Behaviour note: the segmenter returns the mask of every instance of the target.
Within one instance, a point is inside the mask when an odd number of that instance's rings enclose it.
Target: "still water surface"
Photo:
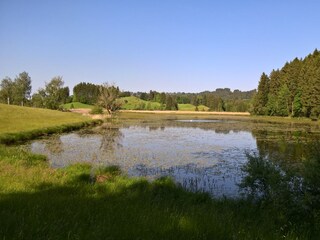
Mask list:
[[[32,152],[43,154],[47,156],[51,165],[57,168],[80,162],[87,162],[97,166],[118,165],[130,176],[144,176],[151,180],[163,176],[171,176],[176,183],[191,191],[205,191],[216,197],[237,197],[239,193],[238,185],[245,174],[240,169],[247,161],[246,154],[260,154],[277,159],[296,162],[303,158],[306,147],[306,132],[310,131],[309,126],[289,126],[285,124],[276,125],[268,123],[260,123],[251,121],[220,119],[148,119],[148,121],[128,121],[124,120],[95,129],[54,136],[44,139],[33,141],[29,146]],[[317,129],[313,129],[316,133],[311,136],[317,135]]]

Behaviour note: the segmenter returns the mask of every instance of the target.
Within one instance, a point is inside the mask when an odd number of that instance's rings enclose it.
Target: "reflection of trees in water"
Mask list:
[[[180,122],[174,119],[172,120],[160,121],[156,123],[154,122],[148,122],[144,121],[136,122],[125,123],[120,127],[123,128],[137,127],[141,128],[146,129],[150,131],[155,131],[159,130],[163,131],[167,128],[188,128],[192,129],[197,128],[206,131],[213,131],[219,134],[229,134],[231,131],[235,133],[242,132],[251,132],[253,125],[249,122],[234,122],[236,121],[230,122],[226,121],[216,122]],[[125,125],[129,123],[131,125]]]
[[[59,154],[63,152],[63,144],[59,135],[55,135],[57,136],[53,136],[46,140],[45,149],[51,153],[55,154]]]
[[[122,146],[120,142],[124,136],[122,132],[121,132],[119,128],[115,128],[109,127],[108,128],[104,128],[100,133],[102,137],[101,139],[100,150],[106,153],[112,153],[114,154],[116,149]]]
[[[150,131],[155,131],[159,130],[164,131],[165,129],[165,127],[163,126],[149,126],[149,131],[152,132]]]
[[[256,138],[258,151],[261,157],[267,157],[272,160],[294,163],[300,162],[304,160],[309,153],[313,143],[316,141],[317,137],[314,135],[303,132],[286,131],[282,132],[274,132],[261,130],[259,131],[252,131],[253,136]]]
[[[215,129],[215,131],[214,129],[215,133],[220,134],[229,134],[231,130],[227,129]]]

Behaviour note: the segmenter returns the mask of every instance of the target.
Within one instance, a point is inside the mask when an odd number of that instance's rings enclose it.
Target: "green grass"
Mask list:
[[[306,235],[298,235],[284,227],[287,223],[281,217],[276,218],[272,209],[261,209],[246,201],[234,200],[213,200],[207,194],[187,192],[174,184],[170,179],[162,178],[151,183],[142,178],[129,178],[120,174],[119,168],[111,167],[104,169],[94,170],[88,165],[74,165],[64,169],[52,169],[47,166],[44,157],[31,154],[19,147],[5,147],[0,145],[0,209],[0,239],[7,239],[153,239],[301,239],[308,239]]]
[[[117,100],[121,103],[121,108],[125,110],[161,110],[162,108],[161,104],[157,102],[145,101],[133,96],[129,96],[131,97],[124,97]]]
[[[91,105],[90,105],[78,102],[71,102],[73,103],[69,103],[62,105],[64,109],[70,109],[72,104],[74,106],[72,107],[76,109],[81,108],[86,108],[91,109],[95,106]]]
[[[196,106],[191,104],[178,104],[178,107],[179,111],[194,111],[196,110]],[[198,111],[207,111],[210,109],[204,105],[199,105],[198,107]]]
[[[132,96],[128,97],[124,97],[119,99],[118,101],[121,102],[121,108],[124,110],[164,110],[164,106],[157,102],[146,101],[136,97]],[[194,105],[190,104],[178,104],[178,107],[180,111],[195,111],[196,107]],[[203,105],[199,105],[198,108],[199,111],[207,111],[210,109],[209,108]]]
[[[52,133],[78,129],[85,126],[96,123],[89,118],[76,113],[65,112],[43,109],[24,107],[0,104],[0,143],[12,143],[25,140],[32,139],[39,136]]]
[[[181,111],[193,111],[195,110],[195,106],[191,104],[178,104],[178,109]]]

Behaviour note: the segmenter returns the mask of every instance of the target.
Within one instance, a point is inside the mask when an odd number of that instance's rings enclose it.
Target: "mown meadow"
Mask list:
[[[100,168],[85,164],[76,164],[65,168],[55,169],[49,167],[46,157],[31,153],[18,145],[11,146],[0,144],[0,239],[7,239],[318,239],[320,222],[319,199],[320,199],[319,182],[320,150],[317,146],[313,147],[315,152],[306,164],[294,170],[290,171],[259,156],[248,156],[248,164],[244,170],[247,174],[243,186],[250,195],[241,199],[211,198],[207,193],[192,193],[184,190],[167,177],[150,182],[143,178],[129,178],[115,166]],[[33,127],[25,126],[11,131],[9,126],[17,121],[17,117],[8,120],[7,130],[3,129],[0,134],[25,132],[50,127],[41,125],[45,117],[53,116],[52,125],[78,123],[89,119],[68,113],[37,109],[42,118],[33,112]],[[13,107],[9,116],[21,116],[26,108],[16,108],[21,112],[15,115]],[[0,108],[1,119],[5,116],[2,108]]]
[[[0,104],[0,143],[13,143],[30,139],[49,134],[63,132],[78,129],[82,127],[96,124],[100,121],[94,121],[87,117],[74,113],[67,112],[67,113],[45,109],[34,108],[15,106],[9,106],[4,104]]]

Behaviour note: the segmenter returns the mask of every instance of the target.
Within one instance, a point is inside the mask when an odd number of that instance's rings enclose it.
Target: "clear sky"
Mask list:
[[[123,90],[138,91],[146,91],[153,90],[171,92],[177,91],[196,92],[224,87],[228,87],[232,89],[249,90],[256,88],[262,71],[269,73],[274,68],[281,68],[285,62],[297,57],[303,57],[320,47],[320,1],[316,0],[216,0],[114,0],[97,1],[46,0],[32,1],[0,0],[0,80],[7,76],[13,78],[23,71],[27,71],[32,78],[33,92],[42,87],[55,76],[62,76],[66,86],[72,87],[78,83],[87,82],[99,84],[104,82],[115,83]]]

